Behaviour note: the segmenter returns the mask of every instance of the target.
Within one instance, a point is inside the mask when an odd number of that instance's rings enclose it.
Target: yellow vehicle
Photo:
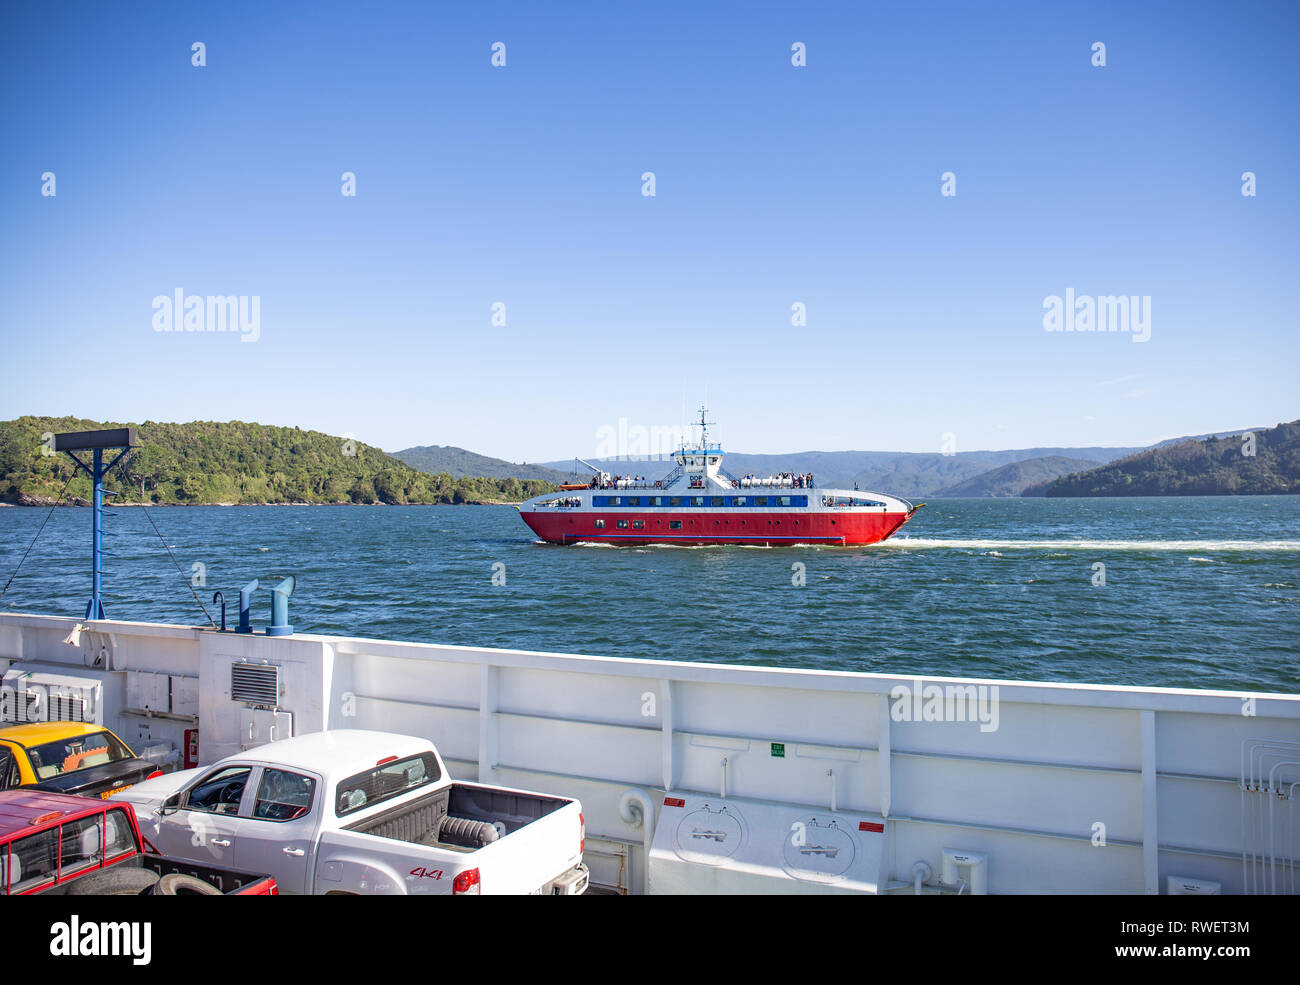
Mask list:
[[[152,763],[138,758],[126,744],[112,732],[98,725],[75,722],[56,721],[15,725],[0,728],[0,790],[24,787],[76,795],[106,797],[142,780],[163,775]]]

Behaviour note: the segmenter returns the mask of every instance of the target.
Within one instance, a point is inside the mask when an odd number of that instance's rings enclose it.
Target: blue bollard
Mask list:
[[[294,589],[296,582],[294,576],[289,576],[272,589],[272,605],[271,624],[266,631],[267,636],[277,636],[292,635],[293,627],[287,623],[288,600]]]

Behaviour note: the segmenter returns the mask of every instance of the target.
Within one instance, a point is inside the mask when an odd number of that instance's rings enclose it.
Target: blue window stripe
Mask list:
[[[681,507],[698,509],[723,507],[738,508],[756,508],[765,509],[782,505],[780,499],[789,499],[789,507],[808,507],[808,496],[779,496],[769,495],[758,497],[748,495],[740,496],[625,497],[592,496],[592,506],[604,508],[656,508],[655,499],[659,500],[658,507],[670,506],[672,498],[679,500]],[[628,503],[629,498],[637,499],[638,503]],[[755,502],[756,499],[763,499],[762,503]],[[720,499],[720,504],[713,502]]]

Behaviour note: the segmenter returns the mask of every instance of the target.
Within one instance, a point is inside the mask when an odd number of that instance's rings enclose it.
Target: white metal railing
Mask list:
[[[36,615],[0,614],[0,672],[12,663],[84,677],[101,658],[106,723],[134,742],[141,719],[130,716],[125,699],[133,673],[198,679],[201,758],[208,762],[239,748],[240,709],[227,693],[232,662],[246,660],[277,664],[295,732],[355,726],[424,735],[436,742],[456,775],[575,796],[583,801],[590,832],[632,844],[633,889],[642,888],[644,828],[630,823],[623,799],[631,791],[647,791],[656,807],[671,790],[721,794],[725,758],[726,796],[809,806],[887,822],[897,880],[911,884],[912,863],[921,858],[938,871],[946,846],[988,854],[991,892],[1156,892],[1169,875],[1220,883],[1227,892],[1296,892],[1297,827],[1291,815],[1300,775],[1288,772],[1300,740],[1300,696],[1151,688],[946,679],[599,657],[300,634],[279,638],[127,622],[89,622],[76,647],[64,642],[76,620]],[[926,688],[994,688],[997,726],[901,714]],[[179,742],[189,722],[148,718],[151,740]]]

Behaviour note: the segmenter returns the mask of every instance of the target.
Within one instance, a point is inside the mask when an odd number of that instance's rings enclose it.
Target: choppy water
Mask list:
[[[188,587],[194,564],[204,564],[203,602],[222,589],[234,623],[238,587],[255,576],[266,584],[292,573],[298,579],[290,620],[301,631],[618,656],[935,675],[1300,692],[1300,496],[1086,500],[952,500],[932,502],[893,540],[866,548],[562,547],[540,544],[509,507],[353,507],[171,508],[150,510],[185,571],[183,580],[141,511],[124,507],[109,523],[105,608],[112,619],[205,623]],[[89,592],[89,510],[58,509],[1,604],[0,610],[82,615]],[[0,509],[0,587],[9,577],[46,513],[42,509]],[[269,593],[260,592],[254,613],[257,626],[268,622]]]

